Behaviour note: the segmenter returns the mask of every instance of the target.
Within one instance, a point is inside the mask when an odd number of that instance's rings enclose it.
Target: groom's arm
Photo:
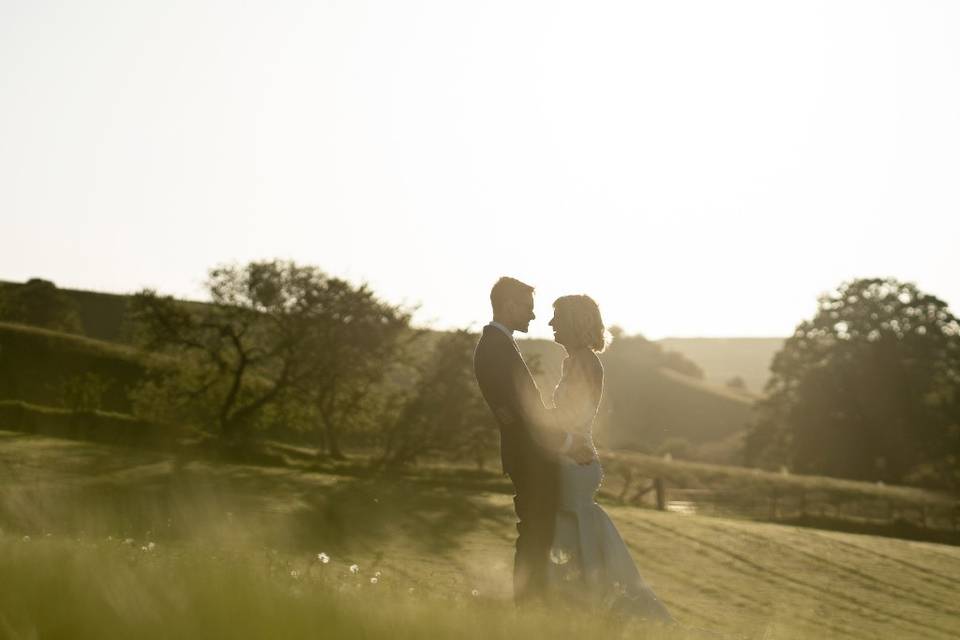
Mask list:
[[[475,356],[475,373],[485,399],[503,429],[516,432],[525,432],[528,440],[552,458],[565,454],[583,465],[592,461],[595,453],[591,444],[582,437],[559,428],[559,420],[544,407],[539,390],[518,352],[504,344],[486,342],[482,340]]]

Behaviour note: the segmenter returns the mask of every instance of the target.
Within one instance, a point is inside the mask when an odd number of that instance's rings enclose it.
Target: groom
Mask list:
[[[484,328],[474,356],[475,373],[481,392],[499,424],[502,467],[512,480],[515,490],[514,505],[519,520],[514,565],[514,597],[516,604],[521,605],[540,596],[545,589],[549,552],[552,543],[557,507],[559,455],[565,454],[581,464],[589,464],[596,456],[592,445],[583,438],[550,428],[551,412],[544,407],[539,390],[521,355],[513,336],[514,331],[527,332],[530,321],[534,319],[534,288],[516,279],[502,276],[493,287],[490,294],[494,320]]]

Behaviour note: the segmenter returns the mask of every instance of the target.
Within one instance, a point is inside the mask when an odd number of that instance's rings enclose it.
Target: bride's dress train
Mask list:
[[[599,461],[595,460],[589,465],[581,465],[564,458],[560,467],[558,510],[548,575],[550,590],[561,596],[570,596],[573,601],[620,614],[634,615],[647,619],[669,622],[673,620],[666,608],[642,578],[627,547],[610,518],[593,500],[601,483],[602,471]],[[591,350],[575,351],[564,363],[563,376],[553,395],[559,418],[567,428],[589,435],[599,402],[602,385],[602,369],[599,360]]]

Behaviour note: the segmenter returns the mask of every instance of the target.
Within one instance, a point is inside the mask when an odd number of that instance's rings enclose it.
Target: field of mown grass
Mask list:
[[[605,452],[606,480],[604,490],[606,494],[628,504],[634,503],[638,496],[649,503],[653,494],[639,494],[649,486],[651,477],[664,480],[669,500],[693,500],[698,514],[809,525],[829,529],[955,544],[960,543],[960,504],[956,495],[929,489],[797,474],[786,474],[740,467],[683,461],[669,461],[659,457],[627,452]]]
[[[620,624],[573,609],[516,613],[510,603],[513,518],[510,497],[502,492],[502,484],[455,472],[395,477],[335,474],[168,458],[163,454],[0,431],[0,638],[240,637],[440,637],[857,638],[954,638],[960,636],[960,548],[762,523],[682,515],[621,506],[607,506],[645,576],[682,624],[679,630]]]

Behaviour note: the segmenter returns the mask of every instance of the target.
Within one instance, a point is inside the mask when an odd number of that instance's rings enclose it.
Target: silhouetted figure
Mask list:
[[[625,544],[611,520],[593,499],[602,481],[602,470],[598,458],[584,465],[562,455],[558,467],[556,512],[547,580],[549,591],[566,598],[572,603],[663,622],[673,622],[670,614],[642,578]],[[597,354],[606,348],[606,333],[598,306],[588,295],[563,296],[554,303],[554,318],[550,321],[555,341],[564,347],[568,355],[563,362],[562,377],[552,395],[556,409],[552,413],[558,426],[592,444],[592,428],[602,395],[604,371]]]
[[[568,434],[549,428],[550,415],[543,405],[538,388],[513,338],[513,331],[526,332],[534,317],[534,288],[517,280],[504,277],[495,284],[490,295],[494,320],[484,328],[474,356],[475,374],[484,398],[496,417],[500,429],[501,457],[504,472],[510,476],[515,488],[514,505],[519,520],[514,567],[514,600],[519,605],[544,594],[549,551],[553,538],[558,496],[559,455],[566,450],[580,462],[591,462],[595,453],[582,438],[577,442]]]

